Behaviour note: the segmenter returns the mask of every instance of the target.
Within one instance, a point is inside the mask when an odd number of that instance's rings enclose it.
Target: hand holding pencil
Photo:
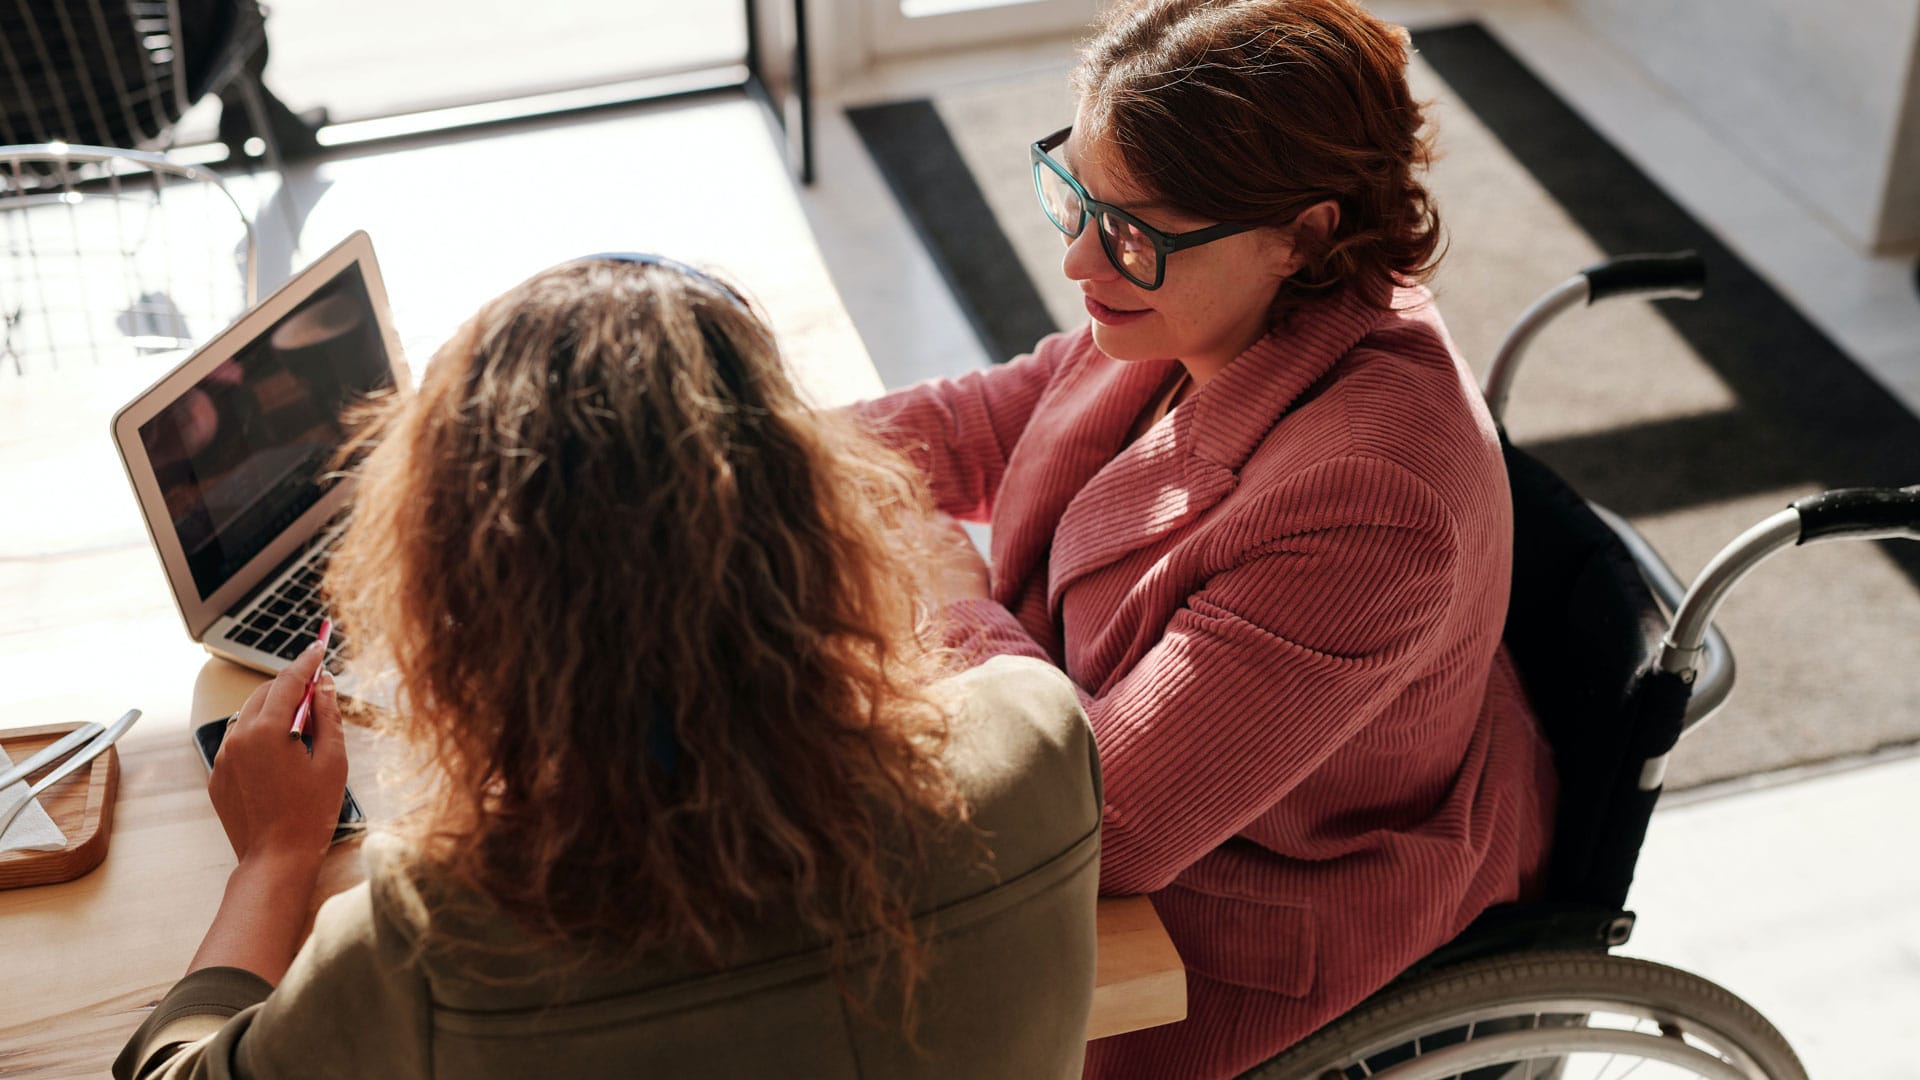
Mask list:
[[[321,661],[315,667],[293,719],[289,733],[289,737],[302,737],[310,714],[316,690],[321,676],[325,670],[325,654],[330,642],[332,631],[332,623],[330,618],[324,618],[321,623],[317,639],[317,648],[321,655]]]
[[[317,641],[273,680],[257,689],[230,722],[209,780],[209,794],[236,853],[243,862],[255,856],[310,858],[315,868],[327,850],[338,816],[347,774],[344,736],[332,677],[324,670],[324,651]]]

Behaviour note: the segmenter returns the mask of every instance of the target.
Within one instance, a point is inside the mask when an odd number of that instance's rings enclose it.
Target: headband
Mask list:
[[[744,298],[731,286],[708,273],[681,261],[659,254],[640,252],[603,252],[581,257],[573,262],[608,261],[662,267],[708,283],[717,287],[739,307],[748,311],[748,306]]]

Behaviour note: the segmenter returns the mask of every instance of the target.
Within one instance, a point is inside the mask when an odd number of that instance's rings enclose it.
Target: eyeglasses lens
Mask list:
[[[1137,283],[1151,287],[1156,276],[1158,253],[1150,239],[1129,223],[1120,220],[1109,214],[1102,214],[1101,226],[1103,245],[1116,266]]]
[[[1051,221],[1068,237],[1078,236],[1084,222],[1084,207],[1076,191],[1066,180],[1053,170],[1040,164],[1035,164],[1036,186],[1044,209]]]

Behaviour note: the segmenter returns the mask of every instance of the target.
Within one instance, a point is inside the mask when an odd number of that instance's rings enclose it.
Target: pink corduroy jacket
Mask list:
[[[1386,312],[1350,291],[1296,312],[1129,446],[1126,433],[1172,377],[1174,361],[1118,362],[1098,351],[1088,328],[1044,339],[1033,353],[990,370],[911,387],[860,407],[865,420],[917,458],[944,512],[992,524],[992,599],[955,605],[959,642],[971,655],[1026,654],[1059,664],[1078,687],[1094,728],[1105,779],[1101,892],[1150,895],[1189,971],[1189,1019],[1090,1046],[1089,1075],[1227,1076],[1293,1044],[1459,931],[1483,908],[1530,891],[1546,857],[1554,783],[1550,759],[1500,641],[1509,588],[1513,518],[1496,432],[1424,289],[1399,289]]]

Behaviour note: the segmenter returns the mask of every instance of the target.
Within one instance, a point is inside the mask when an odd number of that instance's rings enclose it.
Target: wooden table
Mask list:
[[[107,417],[165,368],[106,365],[0,379],[0,729],[61,721],[111,720],[130,706],[146,715],[119,744],[122,772],[109,854],[101,867],[73,882],[0,892],[0,1076],[98,1076],[147,1011],[182,973],[209,923],[235,860],[205,794],[205,773],[187,738],[191,723],[225,713],[241,701],[259,676],[208,656],[186,638],[109,441]],[[1185,981],[1178,957],[1146,899],[1102,900],[1099,912],[1099,960],[1089,1039],[1180,1019],[1185,1016]],[[843,400],[878,389],[870,369],[850,379],[844,369],[813,387],[819,400]],[[330,861],[317,899],[358,879],[357,851],[343,846]],[[363,778],[352,782],[363,797],[377,789]]]

